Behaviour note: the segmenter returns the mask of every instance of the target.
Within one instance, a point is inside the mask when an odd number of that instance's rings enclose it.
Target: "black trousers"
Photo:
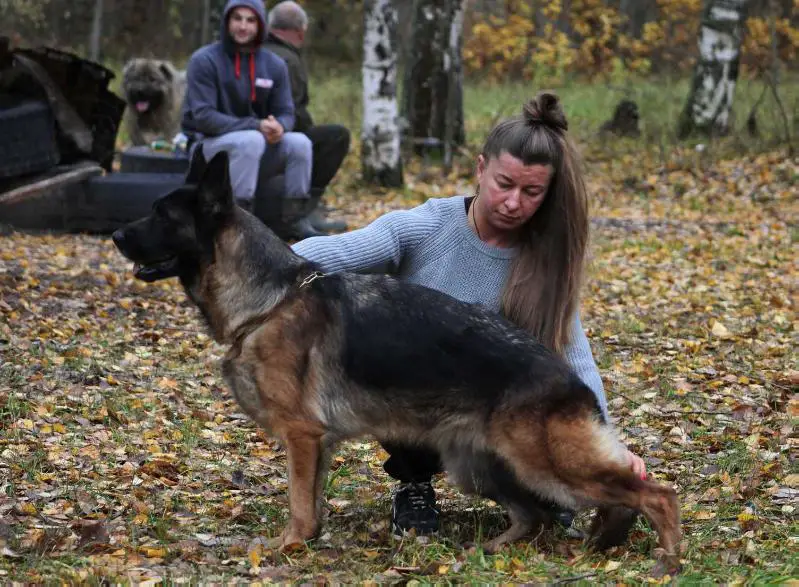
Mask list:
[[[314,126],[304,132],[312,142],[313,153],[312,158],[311,197],[318,201],[326,187],[336,174],[349,150],[350,144],[350,134],[347,128],[340,125],[331,124]],[[284,203],[282,195],[284,192],[285,178],[283,174],[273,175],[269,168],[262,160],[255,195],[255,215],[273,229],[280,229],[284,210]]]
[[[433,475],[443,471],[443,466],[437,452],[429,449],[387,442],[382,444],[383,448],[391,455],[383,465],[387,474],[403,483],[410,483],[429,482]]]
[[[314,126],[302,132],[312,141],[313,154],[312,159],[312,170],[311,187],[320,194],[332,180],[339,169],[350,148],[350,132],[346,127],[334,124],[323,124]]]

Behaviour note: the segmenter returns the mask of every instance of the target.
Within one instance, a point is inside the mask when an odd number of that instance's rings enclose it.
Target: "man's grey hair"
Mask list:
[[[291,0],[284,0],[273,7],[269,13],[268,22],[269,29],[299,31],[305,30],[308,24],[308,17],[306,12],[298,3]]]

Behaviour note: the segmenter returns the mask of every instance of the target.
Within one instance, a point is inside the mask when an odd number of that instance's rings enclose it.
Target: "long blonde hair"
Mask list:
[[[560,354],[568,342],[575,313],[578,308],[589,229],[587,191],[576,150],[566,133],[568,125],[557,95],[543,91],[523,106],[522,114],[498,123],[486,139],[482,152],[486,161],[506,152],[526,164],[550,164],[554,170],[546,197],[538,210],[523,228],[519,241],[519,252],[513,262],[502,294],[501,311],[508,319],[531,332],[545,345]]]

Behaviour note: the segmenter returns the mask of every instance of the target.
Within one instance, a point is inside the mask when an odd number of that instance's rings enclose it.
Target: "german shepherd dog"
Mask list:
[[[314,538],[321,528],[322,493],[332,451],[341,440],[363,436],[437,449],[449,474],[462,490],[491,498],[507,508],[511,527],[483,547],[492,552],[546,524],[540,505],[542,498],[572,509],[599,507],[591,535],[599,548],[623,542],[636,511],[644,514],[659,535],[659,559],[655,574],[675,573],[679,567],[680,520],[677,493],[671,488],[636,476],[628,466],[625,449],[603,417],[594,394],[561,360],[528,334],[500,316],[433,290],[382,275],[324,274],[318,266],[299,256],[256,218],[233,204],[226,153],[219,153],[198,172],[194,163],[185,184],[156,202],[150,215],[117,231],[112,237],[117,248],[135,264],[134,275],[145,282],[178,276],[189,298],[198,306],[215,340],[229,347],[223,361],[223,376],[242,409],[257,423],[282,440],[287,449],[290,519],[278,542],[282,548]]]

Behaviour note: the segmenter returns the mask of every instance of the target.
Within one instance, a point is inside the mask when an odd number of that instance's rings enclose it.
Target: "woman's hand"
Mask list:
[[[642,458],[636,455],[628,450],[627,455],[628,459],[628,463],[633,472],[643,480],[646,480],[647,478],[646,466]]]

